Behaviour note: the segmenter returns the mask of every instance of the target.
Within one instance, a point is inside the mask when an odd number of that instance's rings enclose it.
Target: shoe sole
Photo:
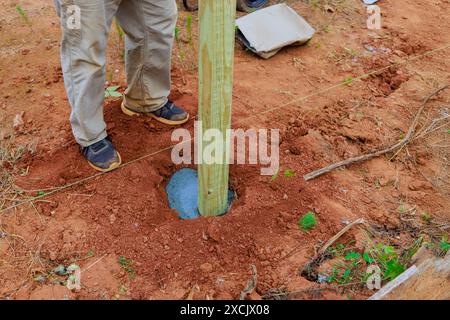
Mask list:
[[[120,155],[117,151],[118,158],[119,156],[119,161],[117,162],[112,163],[110,167],[106,169],[104,169],[94,165],[94,164],[89,161],[88,162],[89,165],[96,170],[102,172],[108,172],[118,168],[122,163],[122,160]]]
[[[161,117],[157,117],[157,116],[151,113],[139,113],[132,111],[127,108],[126,107],[124,103],[122,101],[121,108],[122,112],[127,115],[132,117],[136,116],[147,115],[153,118],[159,122],[165,124],[174,126],[176,125],[180,125],[186,123],[189,119],[189,114],[188,114],[186,119],[181,120],[177,121],[169,120],[166,119]]]

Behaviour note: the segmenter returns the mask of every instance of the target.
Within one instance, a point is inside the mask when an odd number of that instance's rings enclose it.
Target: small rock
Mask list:
[[[43,284],[46,280],[46,278],[44,276],[40,275],[39,275],[35,277],[34,280],[35,281],[41,284]]]
[[[67,275],[67,271],[64,265],[60,265],[54,269],[53,272],[58,275],[61,276]]]
[[[320,274],[318,276],[317,282],[321,284],[329,282],[328,281],[328,277],[326,275]]]
[[[19,113],[21,114],[16,114],[16,115],[13,120],[13,128],[16,130],[20,129],[24,124],[23,118],[24,112]]]
[[[51,251],[50,253],[50,257],[49,255],[51,261],[53,261],[57,259],[57,253],[55,251]]]
[[[212,272],[213,270],[213,266],[209,263],[205,263],[201,265],[200,268],[203,272],[208,273]]]
[[[214,221],[208,226],[207,234],[209,237],[210,238],[215,241],[218,242],[221,240],[221,232],[220,225]]]
[[[114,223],[116,220],[116,216],[113,214],[112,213],[109,217],[109,220],[111,224],[115,224]]]
[[[432,186],[425,182],[419,181],[413,181],[413,182],[409,184],[408,188],[412,191],[418,191],[423,190],[432,189]]]

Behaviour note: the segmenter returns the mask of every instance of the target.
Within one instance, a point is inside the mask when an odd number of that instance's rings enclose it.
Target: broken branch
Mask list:
[[[304,179],[308,181],[318,177],[324,174],[332,171],[338,168],[361,162],[366,161],[371,159],[397,150],[405,146],[413,139],[415,131],[417,125],[421,115],[427,104],[432,98],[441,92],[449,87],[449,85],[445,85],[435,91],[425,98],[423,103],[421,107],[416,114],[415,118],[410,126],[407,134],[404,139],[399,142],[384,149],[372,152],[359,156],[347,159],[333,164],[315,171],[309,173],[304,175]]]

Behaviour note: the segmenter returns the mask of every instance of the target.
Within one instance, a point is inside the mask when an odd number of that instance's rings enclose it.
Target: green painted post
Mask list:
[[[226,131],[230,128],[231,120],[233,77],[236,0],[199,0],[200,35],[199,54],[199,120],[201,121],[203,133],[209,129],[219,129],[222,134],[224,147],[218,156],[222,160],[220,164],[208,164],[200,160],[198,168],[199,178],[199,193],[198,202],[200,214],[204,216],[217,216],[225,213],[227,209],[229,182],[229,168],[226,149],[228,145]],[[203,135],[198,138],[198,145],[199,159],[203,159],[204,149],[211,142],[203,141]]]

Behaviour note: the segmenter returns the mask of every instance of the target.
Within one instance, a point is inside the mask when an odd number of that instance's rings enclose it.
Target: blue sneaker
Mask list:
[[[144,114],[148,115],[160,122],[165,124],[172,125],[180,125],[186,123],[189,119],[189,114],[169,100],[165,105],[156,111],[152,112],[144,113],[139,113],[131,110],[127,108],[123,102],[121,106],[122,111],[127,115],[132,116],[138,116]]]
[[[87,147],[82,147],[82,153],[88,162],[90,166],[99,171],[104,172],[109,171],[115,169],[120,166],[121,162],[121,158],[119,154],[115,149],[109,137],[104,139]]]

